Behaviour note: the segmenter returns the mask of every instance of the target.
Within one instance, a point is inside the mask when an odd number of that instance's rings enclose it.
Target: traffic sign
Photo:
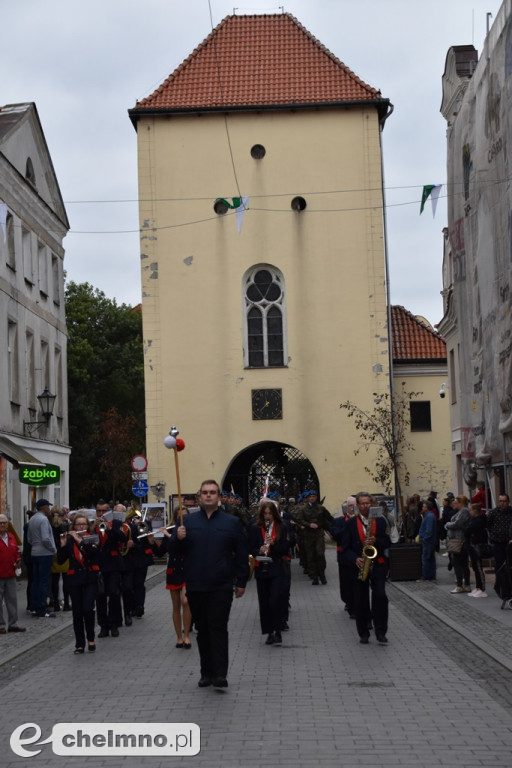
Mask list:
[[[135,455],[131,461],[131,466],[133,470],[139,472],[147,470],[148,463],[147,458],[142,455]]]
[[[132,480],[148,480],[148,472],[146,471],[143,471],[139,472],[132,472]]]
[[[133,483],[132,488],[132,492],[135,496],[139,497],[143,497],[148,495],[149,487],[147,482],[143,480],[138,480]]]

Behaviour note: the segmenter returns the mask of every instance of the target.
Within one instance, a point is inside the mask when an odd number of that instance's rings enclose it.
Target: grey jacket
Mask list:
[[[52,528],[48,518],[41,512],[36,512],[29,521],[27,531],[27,540],[31,547],[31,557],[49,556],[56,553],[56,548]]]

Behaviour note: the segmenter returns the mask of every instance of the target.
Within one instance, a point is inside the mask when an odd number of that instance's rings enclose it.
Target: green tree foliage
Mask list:
[[[405,450],[414,450],[414,446],[406,438],[410,424],[410,411],[409,404],[412,399],[422,394],[421,392],[406,392],[404,382],[402,382],[400,391],[395,392],[392,410],[390,393],[379,394],[373,393],[375,407],[370,411],[365,411],[349,400],[340,404],[340,408],[346,410],[348,418],[353,418],[360,442],[353,455],[371,451],[375,461],[371,467],[365,466],[365,470],[373,480],[385,489],[386,493],[391,493],[394,482],[398,485],[398,476],[407,486],[409,479],[409,472],[402,457]],[[400,488],[396,493],[400,498]]]
[[[78,284],[71,281],[66,287],[66,315],[68,331],[68,383],[70,443],[72,448],[70,464],[70,500],[72,505],[89,504],[99,497],[110,498],[114,486],[119,496],[130,498],[130,459],[134,452],[144,452],[145,436],[142,319],[140,311],[107,298],[103,292],[86,283]],[[126,465],[127,473],[121,482],[112,476],[112,468],[105,460],[105,456],[114,449],[109,445],[100,446],[98,436],[102,434],[106,442],[110,439],[104,430],[105,424],[113,418],[111,409],[115,409],[115,419],[126,420],[132,440],[128,440],[120,422],[110,438],[122,442],[122,447],[116,446],[119,462]]]

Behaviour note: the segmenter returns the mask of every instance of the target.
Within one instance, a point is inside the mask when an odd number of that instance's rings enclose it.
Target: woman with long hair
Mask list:
[[[59,564],[69,560],[69,567],[64,576],[71,598],[71,604],[75,637],[75,654],[83,654],[85,649],[85,642],[87,638],[89,652],[95,652],[95,601],[97,592],[99,548],[96,543],[87,541],[89,525],[88,517],[77,512],[72,519],[70,531],[60,533],[59,548],[57,554]]]
[[[172,604],[172,619],[177,639],[176,648],[183,649],[191,649],[190,634],[192,619],[190,608],[186,594],[186,588],[184,576],[184,559],[183,554],[169,548],[169,543],[171,539],[171,532],[165,529],[161,529],[165,537],[156,543],[152,534],[149,538],[153,551],[158,558],[168,554],[168,562],[166,572],[166,587],[170,592]],[[172,525],[178,524],[179,510],[175,510],[172,519]],[[188,514],[188,510],[183,510],[184,514]]]
[[[287,529],[281,518],[278,503],[268,499],[262,499],[258,508],[256,523],[251,526],[249,533],[249,549],[255,561],[255,567],[254,571],[256,580],[261,628],[262,634],[267,634],[266,645],[281,644],[282,640],[281,633],[286,621],[285,608],[284,602],[287,598],[286,581],[286,557],[289,545]]]

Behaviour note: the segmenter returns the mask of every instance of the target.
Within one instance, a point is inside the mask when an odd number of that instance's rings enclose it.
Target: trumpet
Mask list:
[[[146,533],[143,533],[137,537],[140,538],[138,539],[143,538],[149,536],[164,530],[171,530],[173,529],[177,526],[174,524],[175,525],[171,525],[164,528],[160,528],[155,531],[150,531]],[[147,525],[144,523],[144,526],[145,524],[147,529]]]
[[[102,520],[98,525],[97,523],[96,529],[100,532],[105,534],[108,529],[108,524],[104,521]]]

